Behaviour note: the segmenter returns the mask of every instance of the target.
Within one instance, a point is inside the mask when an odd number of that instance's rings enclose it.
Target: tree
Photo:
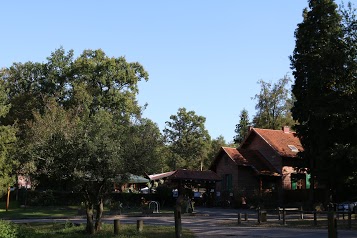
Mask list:
[[[208,169],[211,165],[214,159],[222,146],[232,147],[235,145],[227,143],[222,135],[221,135],[216,138],[211,140],[210,145],[207,156],[207,160],[205,160],[204,168],[206,168]]]
[[[343,158],[337,160],[347,161],[346,166],[349,170],[342,178],[341,183],[346,186],[337,186],[342,190],[353,196],[357,196],[356,192],[357,190],[357,171],[354,169],[357,165],[357,124],[357,90],[356,86],[357,76],[357,21],[356,10],[349,2],[346,8],[343,4],[340,10],[342,17],[342,24],[344,35],[344,40],[346,59],[345,71],[344,72],[343,81],[345,89],[343,99],[344,103],[349,105],[349,108],[342,113],[345,115],[340,114],[338,118],[343,120],[334,124],[337,126],[344,125],[340,138],[345,138],[345,140],[341,141],[337,147],[340,148],[343,153],[338,154]],[[347,133],[354,129],[354,131],[351,136],[346,138],[342,133]]]
[[[10,124],[16,121],[20,124],[20,141],[21,149],[16,153],[25,159],[22,164],[31,164],[34,169],[28,171],[38,178],[40,185],[50,180],[55,182],[63,188],[82,192],[87,212],[87,231],[91,234],[100,229],[103,206],[103,197],[111,189],[109,185],[118,174],[129,169],[125,167],[124,158],[124,141],[128,141],[127,133],[135,120],[141,116],[142,107],[138,105],[136,98],[139,81],[148,79],[148,74],[140,64],[136,62],[128,63],[124,57],[114,58],[108,58],[102,50],[85,50],[79,57],[74,60],[72,51],[66,53],[62,48],[52,53],[45,63],[15,63],[9,68],[2,71],[2,77],[8,90],[8,97],[13,106],[4,122]],[[93,220],[93,213],[95,207],[96,213],[95,220]],[[21,111],[25,107],[26,111]]]
[[[45,175],[48,180],[55,181],[57,185],[83,194],[86,207],[87,221],[87,232],[92,234],[101,228],[101,220],[103,209],[103,201],[105,194],[109,191],[113,184],[114,178],[119,174],[125,171],[123,164],[121,143],[123,139],[122,126],[117,123],[114,116],[107,111],[101,110],[91,117],[82,120],[72,112],[66,110],[51,102],[43,115],[35,114],[35,119],[31,126],[32,133],[31,154],[34,159],[36,167],[33,177]],[[96,210],[95,217],[93,221],[94,210]]]
[[[290,78],[287,76],[282,77],[279,81],[273,85],[262,80],[258,82],[261,86],[261,90],[260,93],[255,95],[254,99],[257,99],[257,103],[255,107],[257,112],[253,119],[254,127],[269,129],[279,129],[284,126],[290,126],[294,125],[290,111],[292,104],[292,100],[290,96],[290,92],[286,87],[290,81]]]
[[[10,155],[10,151],[13,149],[13,145],[16,140],[15,134],[16,130],[14,126],[10,126],[0,125],[0,196],[4,194],[9,186],[13,185],[15,181],[14,175],[13,168],[16,162]],[[2,81],[0,84],[0,117],[4,117],[9,112],[10,106],[7,101],[7,95],[4,88]]]
[[[308,9],[303,12],[303,22],[299,24],[295,32],[296,44],[291,60],[291,66],[295,80],[292,90],[296,100],[292,109],[293,118],[297,121],[296,130],[304,148],[302,155],[308,162],[312,180],[313,185],[317,176],[319,182],[326,184],[331,191],[342,185],[346,178],[355,173],[356,159],[351,159],[356,153],[356,139],[357,134],[356,111],[356,37],[352,37],[356,35],[355,19],[353,24],[348,23],[344,25],[341,17],[333,0],[310,0]],[[311,186],[311,201],[312,203],[314,186]]]
[[[137,122],[133,124],[126,128],[125,134],[127,135],[128,139],[123,142],[124,156],[124,161],[127,172],[139,175],[151,174],[161,172],[165,166],[165,159],[163,156],[164,145],[164,141],[157,124],[153,122],[149,119],[144,118],[140,118]]]
[[[237,145],[239,145],[245,138],[248,133],[248,128],[251,124],[249,120],[249,118],[248,111],[245,109],[243,109],[240,114],[240,119],[239,124],[236,125],[236,127],[235,131],[237,134],[238,135],[234,136],[234,143]]]
[[[148,80],[148,74],[142,66],[137,62],[128,63],[124,57],[114,58],[108,58],[102,50],[86,50],[74,61],[72,70],[73,76],[72,85],[70,93],[73,97],[68,100],[70,106],[78,111],[88,110],[91,116],[101,109],[109,110],[124,120],[128,120],[133,116],[135,117],[140,115],[142,108],[137,104],[136,96],[139,92],[138,87],[138,82],[142,80]]]
[[[205,128],[204,124],[206,120],[205,117],[196,115],[194,111],[187,111],[186,108],[179,108],[177,114],[170,116],[171,121],[167,121],[165,129],[163,130],[166,142],[172,153],[171,161],[169,161],[169,167],[174,170],[179,168],[194,169],[202,169],[206,158],[207,148],[209,145],[210,137],[208,132]]]
[[[256,94],[254,98],[258,100],[256,105],[257,113],[253,119],[253,123],[255,127],[270,129],[279,129],[283,126],[289,126],[294,125],[290,111],[292,104],[293,100],[290,95],[290,91],[286,88],[291,79],[287,76],[282,77],[279,81],[273,85],[262,80],[259,81],[261,86],[261,90],[259,94]]]

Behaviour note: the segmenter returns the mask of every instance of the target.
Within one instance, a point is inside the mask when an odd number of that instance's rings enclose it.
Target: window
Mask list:
[[[292,152],[299,152],[299,151],[296,146],[292,145],[288,145],[288,146]]]
[[[225,174],[223,178],[223,189],[228,191],[232,191],[233,186],[232,181],[232,174]]]
[[[306,174],[306,189],[310,189],[310,184],[311,174]]]
[[[304,174],[291,174],[291,189],[293,190],[306,189],[306,175]]]

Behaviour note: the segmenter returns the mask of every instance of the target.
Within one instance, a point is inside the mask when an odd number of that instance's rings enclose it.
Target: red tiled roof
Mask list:
[[[222,148],[231,159],[239,165],[246,165],[248,162],[238,151],[236,148],[226,147],[222,147]]]
[[[239,153],[247,159],[249,165],[253,167],[256,171],[258,173],[262,175],[280,176],[278,175],[280,175],[278,171],[269,163],[259,151],[255,150],[243,149],[239,149]]]
[[[240,149],[233,148],[229,147],[222,147],[222,148],[225,152],[237,165],[244,166],[249,166],[253,168],[258,174],[262,174],[275,176],[279,176],[279,174],[274,168],[263,156],[260,152],[256,150]]]
[[[287,132],[285,132],[282,130],[261,129],[257,128],[253,128],[252,130],[262,137],[268,144],[282,156],[285,157],[296,157],[297,153],[298,152],[293,152],[288,146],[288,145],[292,145],[296,147],[299,151],[303,151],[303,148],[299,139],[296,135],[296,133],[291,131]]]

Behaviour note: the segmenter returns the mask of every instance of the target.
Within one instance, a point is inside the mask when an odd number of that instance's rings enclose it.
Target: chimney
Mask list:
[[[253,126],[248,126],[248,134],[253,128]]]
[[[284,133],[290,133],[290,127],[288,126],[284,126],[282,129]]]

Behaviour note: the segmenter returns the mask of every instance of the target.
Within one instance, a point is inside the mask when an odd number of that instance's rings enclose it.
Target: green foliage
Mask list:
[[[8,221],[0,220],[0,237],[3,238],[18,238],[18,231],[17,226],[12,223]]]
[[[128,139],[123,141],[124,159],[124,167],[127,168],[127,172],[138,175],[152,174],[162,170],[165,167],[164,162],[165,159],[163,151],[164,151],[164,141],[157,124],[148,119],[139,118],[137,122],[130,125],[125,129],[125,134]]]
[[[13,169],[16,164],[17,160],[12,160],[11,153],[10,153],[13,149],[14,143],[16,139],[15,135],[16,131],[15,127],[11,126],[7,126],[0,124],[0,196],[6,193],[7,189],[15,183],[15,178],[14,174]],[[7,101],[7,95],[3,84],[1,81],[0,86],[0,120],[9,113],[10,106]]]
[[[313,177],[318,175],[318,180],[333,190],[340,187],[354,174],[357,163],[356,158],[350,155],[355,154],[357,142],[357,89],[356,85],[357,77],[357,61],[356,20],[353,8],[338,11],[337,6],[332,0],[325,0],[321,1],[309,0],[309,9],[305,9],[303,14],[304,20],[298,26],[295,32],[296,44],[291,60],[291,66],[295,80],[292,90],[296,100],[292,109],[292,115],[298,123],[296,130],[305,149],[303,155],[310,163],[310,167]]]
[[[286,88],[291,79],[287,76],[282,77],[279,81],[273,85],[262,80],[258,82],[261,86],[261,90],[260,93],[255,95],[254,99],[256,99],[257,103],[255,107],[257,112],[253,119],[253,123],[254,127],[269,129],[280,129],[284,126],[290,126],[295,125],[290,112],[292,105],[292,99],[290,96],[290,91]]]
[[[56,204],[56,200],[54,195],[52,191],[53,190],[48,190],[41,192],[37,194],[39,196],[32,197],[28,204],[30,204],[36,206],[52,206]]]
[[[4,98],[8,98],[12,106],[9,112],[3,120],[3,124],[12,125],[15,121],[20,129],[18,134],[19,140],[14,156],[21,159],[19,169],[24,173],[30,173],[34,184],[38,183],[44,187],[48,186],[84,194],[88,211],[93,211],[94,206],[97,206],[96,229],[100,228],[101,211],[104,194],[111,190],[112,180],[116,175],[128,170],[124,158],[132,155],[123,149],[127,142],[134,134],[138,138],[135,142],[135,146],[139,145],[139,134],[143,132],[148,140],[148,145],[141,153],[158,149],[152,147],[159,146],[158,133],[148,136],[153,132],[158,131],[152,123],[146,122],[136,128],[134,121],[141,116],[142,107],[138,105],[136,98],[138,91],[138,82],[142,80],[148,80],[148,74],[138,62],[127,62],[124,57],[114,58],[107,57],[102,50],[85,50],[78,58],[73,59],[73,51],[66,52],[61,48],[51,54],[44,63],[15,63],[9,68],[2,70],[0,75],[8,91]],[[152,159],[157,154],[153,153],[144,159],[142,154],[136,155],[143,161]],[[131,128],[139,131],[131,134]],[[0,106],[0,113],[4,110]],[[145,123],[149,129],[145,130]]]
[[[204,124],[206,120],[203,116],[196,115],[194,111],[187,111],[186,108],[179,108],[177,114],[170,116],[171,121],[167,121],[165,129],[163,130],[166,141],[172,153],[170,164],[170,168],[174,170],[179,168],[194,169],[199,170],[203,165],[204,161],[206,158],[207,148],[209,147],[210,137],[208,132],[205,128]]]
[[[235,131],[237,134],[238,135],[234,136],[234,143],[237,145],[239,145],[245,138],[248,133],[248,128],[251,124],[250,120],[249,119],[248,111],[245,109],[243,109],[240,114],[240,119],[239,124],[236,125],[236,127]]]
[[[88,237],[88,235],[81,232],[83,229],[83,225],[78,225],[68,222],[64,224],[62,223],[32,223],[28,225],[21,224],[22,232],[26,232],[26,238],[31,238],[33,237],[40,238],[50,237],[55,238],[81,238]],[[113,230],[113,224],[104,224],[102,231],[98,232],[94,237],[101,238],[109,238],[113,237],[120,238],[154,238],[158,237],[173,238],[175,237],[175,230],[173,226],[168,227],[166,226],[157,226],[145,225],[143,232],[139,233],[137,231],[136,225],[130,224],[121,224],[120,229],[119,235],[114,235]],[[188,230],[183,228],[183,237],[192,238],[195,236]]]
[[[222,146],[234,146],[232,145],[227,144],[223,136],[220,136],[215,139],[212,139],[210,145],[207,156],[207,160],[204,161],[204,168],[208,168],[207,169],[211,166],[211,164]]]

